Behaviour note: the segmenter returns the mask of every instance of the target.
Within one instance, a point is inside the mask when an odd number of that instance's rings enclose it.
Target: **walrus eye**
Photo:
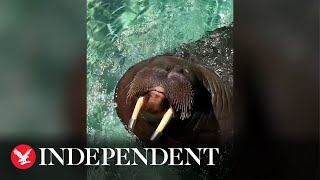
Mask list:
[[[165,65],[165,70],[168,71],[169,71],[173,68],[172,67],[171,65],[167,65],[166,67]]]

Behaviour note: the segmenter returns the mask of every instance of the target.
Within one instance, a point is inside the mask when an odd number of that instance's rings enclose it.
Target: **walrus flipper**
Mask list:
[[[205,77],[201,79],[204,81],[202,82],[206,89],[210,92],[211,96],[211,102],[214,114],[215,114],[215,119],[211,119],[213,121],[217,120],[219,125],[219,131],[222,135],[226,134],[230,134],[231,131],[232,133],[233,127],[232,128],[233,123],[231,97],[231,93],[229,87],[223,83],[220,77],[214,72],[206,68],[201,65],[198,65],[198,68],[201,69],[202,75]]]

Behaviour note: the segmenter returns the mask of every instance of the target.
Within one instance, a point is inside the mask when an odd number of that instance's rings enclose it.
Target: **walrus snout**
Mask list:
[[[144,97],[143,109],[151,113],[156,113],[160,114],[166,109],[168,109],[169,103],[164,90],[162,87],[157,87],[153,88],[144,95],[145,99]]]
[[[154,119],[160,119],[160,122],[153,134],[150,138],[150,141],[154,141],[158,139],[162,133],[162,132],[169,122],[173,117],[174,113],[174,109],[170,106],[169,102],[165,94],[165,90],[164,88],[160,86],[155,86],[157,87],[152,88],[146,92],[144,96],[139,97],[136,104],[131,118],[129,122],[129,127],[132,131],[133,130],[137,120],[139,113],[144,112],[143,114],[148,118],[146,118],[147,120]]]
[[[164,129],[168,124],[173,117],[174,113],[174,111],[172,107],[169,107],[164,114],[156,130],[155,130],[150,138],[150,141],[155,141],[159,138],[162,133],[162,132]],[[146,101],[146,97],[143,96],[139,98],[136,104],[130,120],[129,121],[129,129],[133,130],[137,120],[137,118],[143,106],[147,107],[150,106],[154,107],[154,104],[148,104],[150,99],[151,99],[153,98],[149,98],[149,100]],[[156,92],[152,92],[152,94],[154,93],[158,94],[157,93],[161,94],[163,93]],[[158,99],[158,97],[154,98],[157,99]],[[143,103],[146,102],[147,102],[147,104]],[[153,101],[155,100],[150,100]]]

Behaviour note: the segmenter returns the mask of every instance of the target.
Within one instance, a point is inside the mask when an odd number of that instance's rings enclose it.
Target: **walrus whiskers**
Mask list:
[[[133,112],[130,121],[129,119],[129,123],[128,125],[129,129],[133,130],[134,127],[136,123],[137,118],[143,104],[143,101],[144,97],[141,97],[138,99]]]
[[[151,141],[155,141],[161,136],[162,132],[166,126],[170,121],[172,119],[174,110],[173,110],[171,106],[164,115],[159,124],[157,128],[152,135],[150,139]]]

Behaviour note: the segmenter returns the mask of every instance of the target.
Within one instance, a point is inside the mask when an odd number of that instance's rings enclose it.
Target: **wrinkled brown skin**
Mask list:
[[[198,64],[171,56],[158,56],[148,60],[142,61],[130,68],[123,76],[117,84],[115,96],[115,102],[117,103],[116,112],[126,128],[130,119],[138,97],[127,100],[127,94],[130,84],[137,73],[146,67],[158,68],[162,69],[169,65],[175,67],[171,71],[177,70],[185,76],[192,85],[194,93],[194,103],[192,109],[192,116],[181,121],[179,114],[175,113],[173,118],[164,130],[162,135],[157,141],[153,142],[149,140],[152,134],[157,127],[160,121],[153,124],[146,120],[143,113],[145,109],[143,106],[139,115],[135,126],[133,132],[138,138],[148,146],[153,147],[208,147],[217,145],[225,141],[232,132],[232,120],[231,97],[230,90],[222,82],[216,73]]]

